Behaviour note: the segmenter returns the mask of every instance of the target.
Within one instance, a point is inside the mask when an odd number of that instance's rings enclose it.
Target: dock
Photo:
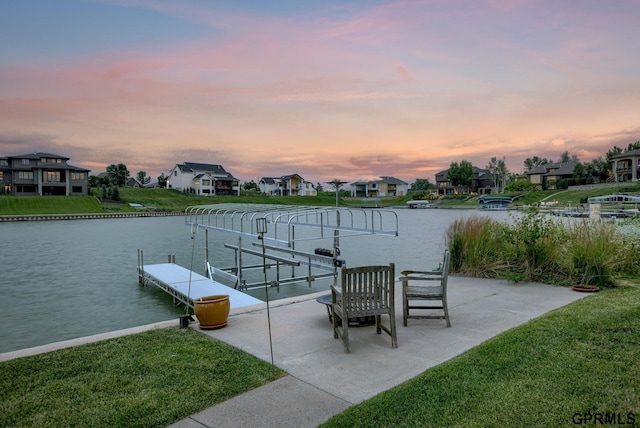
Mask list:
[[[163,263],[147,265],[138,264],[138,278],[141,285],[151,284],[163,290],[172,296],[176,304],[181,303],[193,308],[193,300],[203,297],[214,295],[229,295],[231,309],[263,303],[262,301],[249,295],[208,278],[174,263]]]

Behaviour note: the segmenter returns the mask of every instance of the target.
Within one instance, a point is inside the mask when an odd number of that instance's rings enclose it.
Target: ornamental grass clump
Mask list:
[[[504,238],[505,226],[501,223],[486,217],[473,217],[466,219],[456,219],[447,230],[447,238],[451,253],[452,271],[471,276],[480,277],[493,277],[500,276],[500,272],[504,271],[506,267],[503,255],[502,245]]]
[[[565,239],[565,232],[563,224],[544,217],[538,213],[529,213],[515,220],[506,236],[509,240],[504,244],[512,253],[507,255],[514,257],[514,264],[517,270],[521,270],[529,281],[556,282],[558,275],[564,274],[560,258],[561,248]]]
[[[571,279],[574,284],[595,285],[601,287],[610,287],[614,285],[615,278],[621,271],[621,263],[624,256],[624,242],[620,234],[616,232],[615,226],[610,223],[598,222],[584,220],[567,226],[567,236],[566,245],[567,255],[566,259],[571,261]]]
[[[636,216],[629,219],[615,223],[616,232],[620,235],[624,243],[623,252],[619,254],[620,260],[620,267],[622,275],[631,276],[635,276],[640,275],[640,216]]]

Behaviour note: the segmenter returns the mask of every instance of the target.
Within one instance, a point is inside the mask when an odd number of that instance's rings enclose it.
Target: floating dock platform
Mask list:
[[[176,304],[181,303],[193,308],[193,301],[202,297],[214,295],[229,295],[230,305],[231,309],[263,303],[264,302],[249,295],[208,278],[174,263],[145,265],[139,264],[138,269],[139,284],[143,285],[152,284],[163,290],[172,296]]]

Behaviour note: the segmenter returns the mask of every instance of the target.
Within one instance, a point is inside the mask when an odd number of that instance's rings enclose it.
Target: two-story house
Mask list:
[[[172,188],[187,193],[193,193],[197,195],[210,196],[224,196],[229,195],[238,196],[240,191],[239,180],[235,178],[220,165],[189,162],[184,162],[181,164],[176,164],[170,171],[167,180],[167,188]]]
[[[35,153],[4,157],[0,158],[0,183],[4,193],[8,194],[25,196],[48,195],[75,195],[79,196],[88,195],[88,177],[90,170],[72,166],[67,163],[70,158],[53,154],[39,152]]]
[[[316,196],[317,192],[313,184],[313,183],[305,181],[299,174],[292,174],[279,177],[262,177],[259,182],[258,186],[262,194],[269,196],[275,195],[282,196]]]
[[[408,183],[402,180],[389,176],[381,176],[380,179],[372,180],[360,180],[350,184],[352,197],[370,198],[374,198],[392,196],[405,196],[408,192]]]
[[[539,189],[555,189],[557,181],[564,179],[573,179],[573,173],[576,163],[574,162],[557,162],[555,163],[548,163],[526,172],[526,174],[530,182]]]
[[[640,150],[630,150],[615,156],[611,157],[612,171],[615,182],[634,181],[640,179]]]
[[[471,193],[486,194],[491,194],[494,183],[488,171],[488,170],[473,166],[473,178],[470,186],[462,191],[467,191]],[[438,172],[435,176],[437,190],[439,195],[456,194],[460,191],[459,187],[454,186],[447,177],[449,169]]]

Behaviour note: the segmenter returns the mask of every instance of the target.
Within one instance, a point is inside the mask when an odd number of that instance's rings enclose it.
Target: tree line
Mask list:
[[[573,177],[574,184],[586,184],[605,181],[612,175],[611,164],[612,158],[632,150],[640,150],[640,141],[629,144],[625,149],[615,146],[607,152],[604,158],[601,156],[585,163],[581,162],[576,154],[571,154],[567,151],[563,152],[557,162],[544,157],[534,156],[525,159],[523,163],[525,171],[530,172],[542,166],[556,162],[561,163],[574,162]],[[533,189],[533,185],[527,180],[517,180],[517,174],[508,172],[505,162],[505,158],[492,157],[484,169],[488,174],[495,188],[499,189],[517,191]],[[465,159],[460,162],[452,161],[446,175],[447,180],[453,186],[463,189],[469,189],[473,183],[475,171],[473,164]],[[428,178],[418,178],[411,186],[411,191],[428,191],[436,187],[430,182]]]

